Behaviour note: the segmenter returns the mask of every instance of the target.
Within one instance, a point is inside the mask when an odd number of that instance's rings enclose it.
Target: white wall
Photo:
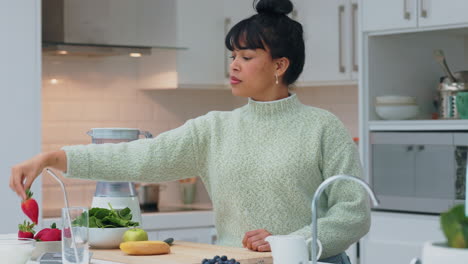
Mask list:
[[[0,133],[0,208],[1,216],[0,234],[7,233],[17,233],[17,224],[27,218],[20,209],[20,198],[9,189],[9,179],[11,166],[24,160],[38,153],[41,147],[40,100],[40,81],[41,75],[40,64],[40,1],[26,0],[15,1],[1,0],[0,5],[0,47],[2,53],[0,64],[0,118],[1,122]],[[41,204],[41,180],[35,182],[32,189],[39,204]]]

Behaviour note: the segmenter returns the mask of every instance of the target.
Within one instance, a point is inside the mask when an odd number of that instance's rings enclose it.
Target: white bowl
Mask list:
[[[383,119],[388,120],[399,120],[412,119],[418,116],[419,112],[419,107],[416,105],[376,105],[375,109],[378,116]]]
[[[92,248],[109,249],[119,248],[120,243],[124,240],[122,240],[123,235],[126,231],[130,229],[128,226],[123,228],[89,228],[89,243]]]
[[[381,104],[416,104],[416,97],[407,96],[391,95],[387,95],[385,96],[377,96],[375,99],[376,105]]]
[[[1,238],[0,241],[0,263],[17,264],[23,264],[27,263],[30,258],[35,246],[35,239],[5,238]]]
[[[32,254],[31,258],[32,260],[36,260],[41,254],[51,252],[61,252],[62,246],[61,241],[37,241],[35,244],[35,248]]]

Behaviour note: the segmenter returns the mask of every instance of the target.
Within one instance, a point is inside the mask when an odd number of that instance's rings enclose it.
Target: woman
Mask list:
[[[247,105],[229,112],[215,111],[187,122],[181,127],[161,134],[153,139],[144,139],[127,143],[63,147],[60,151],[43,153],[12,168],[10,187],[25,199],[24,192],[45,167],[52,167],[65,172],[65,176],[74,178],[116,181],[146,181],[151,182],[166,181],[198,176],[202,179],[213,202],[220,245],[244,247],[257,251],[271,251],[270,245],[264,239],[271,234],[293,234],[311,237],[311,202],[314,192],[324,179],[341,173],[361,177],[360,163],[355,145],[341,122],[332,114],[323,110],[301,104],[296,95],[289,93],[288,87],[296,81],[302,71],[304,63],[304,46],[302,26],[288,17],[293,7],[289,0],[260,0],[256,5],[257,14],[240,22],[232,28],[226,37],[226,47],[233,52],[230,68],[232,91],[234,95],[250,98]],[[318,236],[323,246],[322,260],[334,263],[349,263],[344,250],[363,236],[369,229],[369,206],[366,194],[358,184],[340,181],[327,188],[319,207]]]

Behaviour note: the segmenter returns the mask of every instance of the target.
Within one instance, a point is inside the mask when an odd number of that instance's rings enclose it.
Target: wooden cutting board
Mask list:
[[[242,264],[273,264],[271,252],[257,252],[242,248],[236,248],[205,244],[180,241],[175,241],[171,248],[171,253],[163,255],[141,256],[130,256],[118,249],[108,250],[92,250],[94,259],[118,262],[126,264],[200,264],[204,258],[210,259],[217,255],[221,256],[226,255],[229,259],[234,258]]]

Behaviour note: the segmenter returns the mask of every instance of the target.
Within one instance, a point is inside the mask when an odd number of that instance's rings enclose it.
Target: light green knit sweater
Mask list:
[[[64,147],[69,162],[66,177],[114,181],[160,182],[198,176],[202,179],[213,202],[220,245],[241,247],[245,232],[257,229],[265,229],[274,234],[298,234],[311,238],[311,201],[315,190],[324,179],[341,173],[361,177],[361,168],[356,146],[339,120],[329,112],[301,104],[294,94],[287,98],[271,102],[257,102],[250,99],[247,105],[229,112],[215,111],[188,121],[181,127],[161,134],[153,139],[144,139],[127,143]],[[322,258],[332,256],[342,252],[368,232],[370,224],[370,210],[367,195],[359,184],[347,181],[340,181],[330,185],[324,193],[319,206],[318,236],[324,247]]]

